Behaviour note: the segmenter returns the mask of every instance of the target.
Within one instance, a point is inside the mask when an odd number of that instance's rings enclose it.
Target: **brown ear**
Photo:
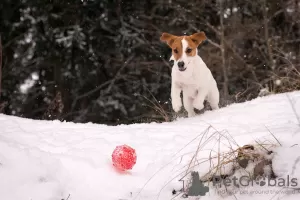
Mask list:
[[[161,41],[164,42],[166,42],[171,48],[171,46],[177,37],[178,36],[171,35],[173,34],[166,33],[162,33],[161,37],[160,38]]]
[[[202,41],[206,40],[206,36],[204,32],[199,32],[197,33],[196,33],[190,36],[191,39],[197,46],[201,44],[202,42]]]

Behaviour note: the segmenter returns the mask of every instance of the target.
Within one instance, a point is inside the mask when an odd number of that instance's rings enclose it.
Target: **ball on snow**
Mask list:
[[[134,149],[127,145],[120,145],[115,148],[112,154],[112,161],[114,166],[118,169],[123,171],[132,169],[135,164],[136,164],[136,160],[137,158],[136,153]]]

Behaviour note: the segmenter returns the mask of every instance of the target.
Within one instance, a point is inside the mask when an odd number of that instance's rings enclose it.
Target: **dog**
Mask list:
[[[188,117],[192,117],[195,116],[194,108],[201,110],[204,108],[204,101],[207,100],[213,110],[219,109],[219,91],[215,80],[211,72],[202,59],[198,54],[198,47],[202,42],[206,40],[206,36],[204,32],[199,32],[186,36],[178,36],[167,33],[162,33],[160,40],[168,45],[172,50],[172,55],[170,59],[174,61],[171,74],[171,95],[172,107],[175,112],[180,112],[182,105],[180,94],[183,93],[183,104],[185,109],[188,113]]]

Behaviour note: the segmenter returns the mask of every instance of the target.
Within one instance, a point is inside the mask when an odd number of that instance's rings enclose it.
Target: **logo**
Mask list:
[[[192,179],[192,183],[190,188],[188,190],[188,196],[205,196],[205,194],[209,191],[209,187],[205,186],[204,185],[202,181],[201,181],[199,177],[199,173],[197,172],[191,172]]]
[[[219,176],[214,176],[212,180],[213,184],[213,186],[217,186],[222,187],[224,184],[224,187],[234,186],[238,188],[238,187],[242,186],[244,187],[258,185],[262,187],[264,186],[275,187],[289,187],[289,186],[293,187],[297,187],[298,185],[297,178],[291,178],[289,175],[285,178],[277,178],[277,179],[266,177],[258,177],[254,179],[248,176],[244,176],[236,177],[235,176],[222,178]]]
[[[290,186],[292,187],[296,187],[298,186],[298,182],[297,178],[291,178],[289,175],[285,178],[280,177],[282,178],[260,177],[256,177],[256,179],[252,179],[254,178],[249,176],[244,176],[234,177],[236,176],[228,177],[214,176],[211,181],[213,186],[221,189],[222,187],[227,188],[231,186],[235,186],[233,187],[237,189],[239,188],[240,193],[243,194],[248,194],[249,192],[249,191],[245,190],[246,191],[240,191],[241,187],[246,187],[250,186],[250,194],[271,193],[271,195],[273,191],[266,190],[264,189],[261,191],[251,191],[252,186],[256,185],[257,186],[263,187],[265,186],[279,188],[277,187],[281,187],[285,188]],[[194,171],[192,172],[191,173],[191,184],[184,195],[187,197],[190,196],[205,196],[209,191],[209,187],[204,185],[204,183],[200,180],[199,173]]]

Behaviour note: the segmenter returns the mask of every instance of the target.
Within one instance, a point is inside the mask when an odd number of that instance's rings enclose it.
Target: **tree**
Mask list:
[[[3,0],[0,4],[1,13],[0,26],[3,47],[1,101],[6,103],[3,113],[37,119],[57,119],[78,122],[90,122],[112,124],[157,121],[171,121],[174,115],[170,103],[170,78],[171,66],[169,62],[170,50],[158,40],[162,32],[170,32],[177,35],[190,34],[199,31],[204,31],[209,39],[199,49],[199,53],[216,78],[221,93],[222,105],[249,100],[258,96],[261,90],[268,88],[269,92],[283,92],[299,89],[299,59],[299,39],[300,34],[299,19],[299,5],[296,0],[282,1],[263,0],[259,1],[227,0],[216,1],[194,0],[186,2],[182,0],[162,1],[140,1],[102,0],[84,1],[78,0],[48,1],[26,0],[12,3],[8,0]]]

